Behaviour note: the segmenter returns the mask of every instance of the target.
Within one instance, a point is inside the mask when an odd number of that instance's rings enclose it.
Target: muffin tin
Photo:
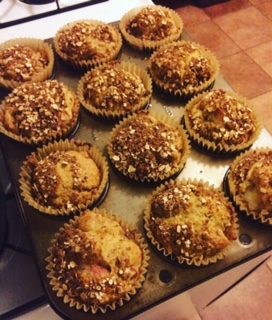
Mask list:
[[[55,235],[63,224],[68,221],[70,217],[54,217],[41,213],[27,204],[21,196],[19,188],[19,175],[22,164],[26,158],[34,149],[29,146],[21,144],[1,134],[0,139],[1,146],[11,174],[15,194],[28,231],[30,236],[37,265],[48,300],[51,306],[62,318],[77,320],[94,319],[113,320],[128,319],[204,281],[236,266],[246,261],[272,249],[272,243],[271,230],[262,229],[244,219],[240,219],[240,236],[245,235],[252,241],[246,245],[242,244],[238,239],[228,251],[224,259],[204,267],[185,267],[171,263],[159,255],[150,244],[150,261],[146,279],[143,286],[132,300],[115,310],[103,314],[98,313],[94,315],[70,307],[63,302],[62,298],[57,297],[49,284],[50,280],[47,276],[46,263],[45,259],[48,255],[48,250]],[[143,211],[154,188],[135,185],[121,179],[110,166],[110,184],[108,193],[99,206],[119,215],[145,235],[143,224]],[[192,146],[190,154],[185,166],[176,179],[183,178],[202,179],[217,187],[223,187],[224,177],[233,159],[229,158],[220,158],[200,152]],[[93,118],[81,107],[79,126],[73,137],[96,145],[107,156],[106,148],[112,124],[103,122]],[[182,118],[185,102],[178,99],[174,100],[162,95],[158,90],[154,89],[150,107],[159,112],[165,113],[172,117]],[[55,78],[67,84],[75,90],[82,73],[69,69],[56,56]],[[123,45],[122,53],[119,59],[133,62],[145,68],[148,64],[148,56]],[[264,128],[258,139],[252,147],[261,147],[271,145],[272,137]],[[216,80],[214,87],[228,90],[232,90],[220,74]],[[190,39],[184,30],[182,40]],[[52,43],[52,38],[47,41]]]

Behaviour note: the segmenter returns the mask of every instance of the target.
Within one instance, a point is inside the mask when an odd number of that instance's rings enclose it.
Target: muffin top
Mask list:
[[[230,243],[230,241],[236,239],[237,235],[234,227],[235,211],[231,203],[224,196],[222,192],[202,182],[192,181],[172,181],[157,189],[153,194],[148,206],[147,211],[148,228],[151,230],[152,236],[156,239],[160,246],[166,250],[167,254],[171,254],[173,258],[177,258],[181,262],[193,263],[192,261],[199,262],[216,255],[225,249]]]
[[[173,34],[180,34],[182,30],[176,24],[174,20],[172,11],[165,7],[159,6],[149,6],[141,9],[128,23],[126,27],[126,31],[131,35],[142,40],[155,41],[159,41],[164,39],[168,37]]]
[[[207,49],[195,43],[188,41],[178,41],[165,45],[154,52],[150,59],[150,69],[151,75],[154,81],[159,87],[164,89],[173,94],[192,92],[206,83],[211,86],[210,80],[214,80],[214,75],[218,73],[219,67],[216,60]]]
[[[69,127],[78,118],[79,106],[73,92],[68,89],[67,86],[55,80],[47,80],[47,81],[31,83],[25,83],[13,90],[2,103],[3,113],[0,117],[6,130],[16,135],[27,139],[31,139],[34,143],[49,141],[58,134]]]
[[[135,231],[129,228],[110,215],[104,213],[97,209],[84,211],[73,223],[65,226],[53,241],[53,245],[49,250],[51,255],[50,260],[51,264],[49,268],[53,280],[64,294],[68,296],[80,305],[86,307],[86,310],[92,306],[94,312],[101,306],[111,306],[112,303],[117,302],[128,294],[135,293],[135,289],[139,288],[142,281],[144,261],[146,261],[146,253]]]
[[[32,80],[32,78],[41,72],[47,66],[49,62],[49,58],[46,52],[41,50],[33,49],[31,47],[24,45],[14,45],[12,46],[0,51],[0,77],[6,80],[13,80],[21,83]]]
[[[99,112],[104,112],[105,115],[110,114],[125,115],[130,113],[142,106],[143,107],[146,105],[151,93],[146,87],[137,70],[126,68],[126,64],[123,63],[124,67],[120,61],[113,61],[99,68],[95,68],[88,72],[83,78],[82,91],[83,98],[82,103],[89,109],[95,108]],[[148,76],[146,75],[146,80]]]
[[[268,149],[257,149],[255,150],[251,150],[246,152],[236,159],[231,166],[228,179],[231,193],[238,202],[242,209],[246,210],[248,214],[252,215],[256,219],[261,218],[263,222],[270,221],[272,225],[272,174],[271,176],[272,168],[272,150]]]
[[[46,207],[50,206],[56,209],[66,208],[73,211],[73,208],[78,208],[79,204],[85,205],[95,197],[98,191],[102,178],[102,173],[100,169],[93,159],[90,153],[86,151],[66,150],[56,151],[51,153],[44,158],[39,160],[34,156],[28,158],[33,168],[32,183],[32,190],[33,198],[41,205]]]
[[[109,152],[110,158],[116,168],[121,172],[126,175],[137,178],[143,181],[157,180],[163,177],[167,177],[172,173],[180,169],[180,165],[183,157],[188,149],[187,143],[180,127],[170,125],[163,121],[156,118],[149,111],[145,110],[140,112],[135,116],[125,119],[123,123],[116,127],[111,136],[109,148]]]
[[[121,44],[120,37],[121,37],[117,29],[110,25],[101,22],[101,23],[89,21],[79,21],[67,26],[62,28],[57,34],[55,40],[58,45],[58,49],[70,59],[78,61],[79,60],[84,60],[86,61],[96,59],[100,59],[107,58],[107,56],[112,54],[112,52],[121,49],[116,47]]]
[[[219,89],[204,94],[201,98],[197,98],[191,102],[185,110],[186,129],[194,135],[198,135],[202,138],[216,145],[220,144],[223,148],[235,146],[246,146],[248,142],[250,142],[257,127],[257,120],[252,110],[246,102],[246,100],[226,91]]]

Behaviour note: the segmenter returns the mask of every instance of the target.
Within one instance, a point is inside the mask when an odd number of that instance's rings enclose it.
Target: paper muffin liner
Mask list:
[[[238,231],[239,227],[238,218],[234,208],[229,200],[220,189],[216,188],[208,182],[204,182],[203,180],[191,179],[187,179],[183,178],[183,179],[175,181],[171,180],[162,184],[155,189],[147,203],[144,213],[143,220],[144,218],[144,226],[147,236],[151,242],[151,243],[158,251],[162,255],[170,261],[175,262],[180,265],[195,266],[195,267],[206,266],[215,263],[220,260],[224,259],[226,255],[232,244],[237,236]],[[197,187],[199,186],[203,189],[210,190],[210,192],[217,193],[228,208],[231,215],[231,224],[225,234],[229,241],[230,242],[228,246],[208,256],[204,256],[199,254],[192,257],[186,255],[186,253],[182,253],[178,256],[174,253],[167,249],[161,241],[156,238],[152,231],[150,226],[150,222],[152,215],[152,210],[151,206],[154,198],[161,192],[168,189],[170,185],[178,186],[185,185],[189,185],[192,184]],[[177,243],[177,247],[183,241],[181,233],[180,239],[175,243]],[[169,237],[171,237],[171,230],[165,229],[165,234],[169,233]],[[186,227],[184,224],[176,227],[181,229]],[[192,222],[188,217],[188,223]],[[189,244],[191,244],[191,240],[187,240]],[[203,207],[205,204],[203,202]],[[180,240],[179,244],[178,242]]]
[[[243,180],[244,177],[253,170],[254,166],[259,161],[263,161],[267,157],[271,168],[272,158],[272,149],[267,147],[263,147],[261,148],[251,149],[246,151],[235,158],[230,167],[227,178],[228,185],[230,196],[233,200],[234,203],[238,208],[241,213],[253,221],[258,223],[272,227],[272,210],[268,208],[260,208],[250,209],[248,201],[245,196],[244,192],[248,189],[254,190],[254,185],[250,186],[250,180],[244,187],[243,183],[246,179]],[[266,179],[269,185],[271,191],[272,171],[267,175],[261,177],[262,179]],[[271,200],[270,201],[270,206],[272,207],[271,201],[272,197],[272,193],[270,190],[270,195],[266,190],[262,190],[267,196],[267,201]],[[237,179],[236,175],[236,170],[240,165],[241,170],[238,169],[239,175]],[[258,196],[252,194],[250,199],[253,199],[253,196]],[[254,202],[257,203],[257,198]]]
[[[122,219],[104,209],[100,209],[94,208],[93,211],[95,214],[118,223],[124,230],[129,230],[134,236],[135,243],[138,245],[142,253],[142,262],[136,279],[130,280],[130,288],[125,292],[120,294],[120,298],[105,304],[100,303],[96,304],[87,303],[82,300],[80,296],[80,289],[79,292],[79,296],[69,296],[69,285],[63,285],[59,280],[58,274],[54,267],[54,258],[53,249],[59,235],[63,230],[71,228],[77,228],[79,219],[84,213],[83,211],[80,216],[76,216],[63,226],[55,236],[55,238],[51,241],[53,246],[48,249],[49,255],[45,260],[49,263],[45,268],[49,271],[47,276],[50,280],[50,285],[52,286],[52,290],[55,291],[57,296],[62,298],[64,303],[69,305],[70,307],[74,308],[95,314],[100,311],[100,312],[105,313],[110,310],[114,310],[118,307],[122,307],[126,303],[130,301],[132,297],[136,295],[141,288],[145,280],[150,258],[148,248],[142,235],[138,231],[134,229],[126,222]],[[88,290],[82,288],[83,292],[86,294]]]
[[[149,110],[139,111],[142,112],[171,127],[177,127],[182,139],[183,145],[182,153],[181,158],[179,163],[176,163],[176,166],[172,168],[166,173],[161,172],[157,177],[152,177],[145,176],[141,177],[135,172],[128,170],[128,168],[116,168],[114,159],[115,157],[114,150],[112,145],[115,137],[119,131],[124,129],[129,131],[128,125],[134,121],[139,115],[139,113],[131,115],[119,122],[112,130],[110,134],[109,142],[107,148],[110,161],[112,165],[116,170],[124,179],[137,184],[144,185],[151,185],[160,183],[175,176],[179,174],[184,167],[187,160],[189,156],[191,147],[189,141],[187,133],[179,122],[176,121],[176,119],[172,118],[167,115]]]
[[[86,72],[92,68],[96,67],[103,64],[117,59],[121,51],[122,45],[123,43],[121,34],[118,29],[113,26],[106,23],[98,20],[93,20],[86,19],[82,20],[78,20],[73,22],[68,23],[59,29],[53,39],[54,48],[59,57],[68,65],[75,69]],[[60,35],[62,31],[71,29],[75,26],[80,23],[84,23],[85,22],[89,23],[95,26],[108,26],[112,29],[116,36],[115,41],[115,48],[109,52],[105,56],[100,58],[98,57],[94,57],[91,59],[75,59],[71,57],[66,53],[62,51],[58,41]],[[91,44],[91,39],[89,39]]]
[[[78,89],[78,96],[81,104],[94,116],[107,121],[112,122],[117,122],[127,116],[131,114],[147,107],[151,98],[152,92],[152,81],[149,75],[146,70],[130,62],[121,61],[117,61],[109,62],[107,70],[110,70],[114,68],[117,68],[138,76],[141,80],[148,94],[142,98],[139,102],[135,104],[131,110],[123,110],[120,103],[116,103],[117,108],[114,110],[107,109],[102,106],[98,106],[94,103],[88,102],[84,96],[84,90],[89,78],[93,71],[94,70],[89,71],[83,76],[79,82]],[[103,69],[106,65],[99,66],[95,69]],[[124,90],[121,92],[124,92],[126,88],[124,82]],[[120,90],[120,86],[118,83],[118,90]]]
[[[164,45],[171,42],[175,41],[179,39],[182,33],[184,26],[183,22],[180,16],[173,10],[169,8],[159,5],[154,6],[143,6],[135,8],[131,10],[124,14],[120,21],[119,26],[121,32],[124,39],[129,45],[135,49],[142,51],[149,51],[151,52]],[[134,36],[127,32],[126,28],[128,25],[142,9],[150,7],[154,9],[156,8],[161,11],[161,10],[167,12],[171,14],[174,25],[177,27],[176,32],[169,35],[165,38],[161,40],[155,41],[141,39]]]
[[[260,134],[263,127],[260,116],[255,110],[250,102],[246,98],[239,94],[231,91],[226,91],[227,95],[234,98],[240,102],[248,107],[251,111],[252,116],[255,121],[255,127],[256,127],[254,131],[247,141],[242,143],[240,142],[236,144],[228,145],[221,143],[210,141],[204,137],[194,130],[193,126],[190,124],[189,111],[207,95],[211,92],[210,91],[206,91],[197,95],[190,100],[185,107],[184,114],[184,123],[185,127],[188,132],[190,139],[197,148],[204,151],[210,154],[225,156],[237,155],[237,153],[241,152],[251,147],[258,138]],[[244,122],[246,122],[246,118],[244,118]],[[211,91],[217,91],[216,89]]]
[[[219,74],[220,68],[219,62],[215,56],[210,50],[203,46],[197,43],[191,41],[181,40],[175,42],[169,43],[163,46],[158,49],[151,55],[150,60],[149,72],[150,72],[153,83],[159,90],[168,96],[176,98],[181,98],[185,100],[189,100],[196,95],[212,88]],[[211,73],[212,71],[211,77],[200,85],[196,86],[191,85],[186,87],[181,87],[183,86],[173,88],[166,82],[164,78],[161,79],[155,75],[152,69],[152,63],[156,58],[157,52],[162,52],[164,50],[173,46],[176,47],[180,46],[187,42],[190,43],[196,47],[202,52],[204,57],[210,61]],[[172,55],[171,62],[174,58]],[[164,77],[166,70],[163,74],[163,78]]]
[[[15,45],[26,46],[36,51],[44,51],[48,58],[48,65],[42,70],[37,74],[33,75],[30,81],[25,81],[28,82],[37,82],[46,80],[52,78],[54,70],[55,59],[53,50],[50,44],[41,39],[31,38],[16,38],[5,42],[0,45],[0,51],[5,50]],[[8,90],[12,90],[25,82],[20,82],[12,79],[6,79],[0,76],[0,87]]]
[[[61,216],[70,215],[78,212],[83,209],[90,208],[96,204],[105,191],[109,182],[109,169],[107,161],[98,148],[88,143],[78,140],[67,140],[61,140],[57,142],[51,143],[41,148],[38,148],[37,151],[31,153],[23,163],[20,173],[20,179],[19,179],[21,194],[24,200],[31,206],[43,213],[55,216]],[[90,199],[89,199],[84,203],[79,203],[70,206],[58,208],[50,206],[45,206],[39,203],[33,196],[33,172],[35,168],[35,163],[43,159],[50,154],[59,151],[69,151],[67,150],[84,151],[89,153],[91,158],[98,167],[101,173],[101,180],[99,186]]]
[[[80,104],[78,99],[74,92],[69,88],[65,85],[66,89],[73,95],[74,101],[73,112],[73,116],[69,123],[64,128],[64,126],[58,130],[44,133],[44,135],[38,138],[34,137],[29,138],[22,135],[18,135],[10,131],[4,126],[5,108],[5,101],[9,98],[13,91],[4,99],[0,105],[0,132],[14,140],[27,145],[34,146],[41,146],[46,143],[60,140],[65,138],[72,134],[77,128],[79,120]],[[24,85],[23,83],[20,87]],[[39,92],[36,93],[39,94]]]

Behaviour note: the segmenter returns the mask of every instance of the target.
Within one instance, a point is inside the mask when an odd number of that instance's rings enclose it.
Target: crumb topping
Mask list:
[[[85,101],[90,104],[94,105],[95,108],[99,109],[103,109],[107,111],[115,111],[128,113],[132,111],[145,100],[143,99],[151,94],[147,91],[141,79],[137,74],[118,68],[118,62],[113,62],[101,68],[97,68],[90,71],[87,75],[84,81],[83,92]]]
[[[154,195],[151,201],[150,228],[154,236],[161,245],[170,253],[175,257],[180,257],[186,260],[197,259],[204,259],[214,255],[228,246],[231,240],[237,239],[236,231],[233,228],[234,217],[235,211],[231,204],[224,198],[220,192],[214,189],[192,183],[184,184],[174,182],[166,185],[165,189],[158,192]]]
[[[53,152],[44,158],[38,161],[35,156],[30,156],[28,160],[33,168],[32,187],[33,198],[40,204],[46,206],[50,206],[54,208],[66,208],[72,211],[77,209],[80,204],[85,205],[87,201],[91,201],[98,191],[101,180],[101,175],[100,170],[88,152],[83,151],[79,152],[70,150],[71,151],[59,151]]]
[[[245,102],[237,100],[236,98],[228,94],[223,90],[214,90],[205,95],[201,100],[186,111],[188,116],[190,129],[201,137],[216,144],[220,144],[224,147],[227,146],[238,145],[249,142],[256,129],[256,120],[253,115],[251,110]]]
[[[65,28],[58,33],[57,37],[57,41],[61,51],[69,56],[69,58],[77,60],[84,60],[99,59],[107,57],[112,51],[112,50],[116,50],[116,46],[118,37],[119,37],[118,32],[112,25],[102,24],[96,25],[86,21],[84,22],[79,22],[70,28]]]
[[[140,10],[138,14],[130,21],[126,28],[126,31],[133,36],[142,40],[157,41],[162,40],[169,36],[178,32],[178,29],[174,22],[173,18],[170,11],[168,10],[156,7],[148,7]]]
[[[49,59],[46,52],[41,50],[33,49],[27,46],[21,45],[15,45],[1,51],[0,52],[0,76],[6,80],[13,80],[19,82],[24,82],[32,80],[33,77],[41,72],[49,64]]]
[[[47,138],[66,128],[73,119],[76,112],[74,109],[74,95],[67,89],[65,85],[54,80],[47,80],[47,81],[35,83],[26,83],[13,90],[11,94],[4,100],[5,111],[3,123],[6,129],[17,135],[20,135],[26,138],[32,138],[35,142],[43,141],[47,136]]]
[[[183,41],[185,42],[172,43],[172,45],[165,48],[159,48],[151,57],[151,73],[154,79],[167,84],[171,90],[187,89],[192,89],[201,85],[210,79],[214,72],[212,62],[208,57],[204,50],[192,43]]]
[[[142,252],[137,242],[135,232],[126,228],[122,228],[120,224],[107,217],[103,217],[90,211],[85,211],[83,217],[83,221],[80,217],[79,222],[72,226],[68,226],[59,233],[51,249],[53,267],[55,278],[65,294],[76,300],[89,306],[99,306],[109,304],[125,296],[137,283],[142,262]]]
[[[117,130],[111,138],[112,154],[111,160],[116,168],[126,175],[133,173],[142,180],[146,178],[151,179],[156,179],[162,176],[168,175],[170,171],[178,167],[183,154],[184,143],[180,131],[177,127],[172,127],[150,116],[148,111],[141,111],[136,118],[128,121]]]
[[[233,192],[235,196],[239,196],[244,202],[249,212],[254,212],[259,217],[270,218],[272,221],[272,151],[267,151],[261,152],[254,150],[240,160],[230,171],[229,179],[234,185]]]

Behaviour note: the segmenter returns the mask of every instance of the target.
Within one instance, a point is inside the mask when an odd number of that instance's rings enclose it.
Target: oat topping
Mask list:
[[[112,160],[116,168],[125,174],[134,172],[141,179],[147,178],[150,179],[155,179],[167,174],[179,165],[183,152],[184,145],[180,130],[176,127],[172,127],[150,116],[148,111],[141,111],[136,118],[126,122],[126,124],[121,126],[114,134],[111,139],[112,153]]]
[[[62,230],[57,236],[50,251],[52,256],[52,267],[54,271],[54,277],[58,283],[63,292],[82,304],[96,306],[106,305],[116,301],[126,295],[137,282],[143,257],[141,250],[136,240],[136,236],[135,232],[121,227],[121,225],[110,218],[103,217],[90,211],[85,211],[82,220]]]
[[[36,157],[29,157],[29,161],[33,167],[32,188],[33,198],[40,204],[46,206],[50,206],[54,208],[60,208],[64,207],[71,210],[77,209],[80,204],[85,205],[89,199],[90,202],[98,190],[101,180],[101,175],[100,170],[88,152],[79,152],[70,150],[68,151],[59,151],[53,152],[41,160],[37,161]]]
[[[226,146],[239,145],[243,143],[247,143],[251,138],[256,129],[256,120],[251,109],[244,101],[240,101],[223,90],[214,90],[205,95],[201,100],[186,111],[189,121],[189,126],[196,134],[205,139],[216,144],[220,144],[224,147]]]
[[[242,200],[248,211],[254,213],[256,217],[263,217],[272,220],[272,151],[265,151],[253,150],[239,160],[235,166],[231,167],[229,178],[231,190],[234,196],[238,196]]]
[[[160,8],[156,7],[149,7],[141,9],[139,13],[130,21],[126,28],[127,32],[135,37],[143,40],[156,41],[162,40],[169,36],[169,35],[177,33],[177,27],[174,22],[173,18],[170,11]]]
[[[72,93],[68,90],[64,84],[59,83],[55,80],[47,80],[47,81],[35,83],[26,83],[13,90],[11,94],[4,100],[5,112],[3,123],[6,129],[17,135],[20,135],[26,138],[30,138],[36,141],[43,141],[46,137],[48,138],[67,127],[73,118],[74,97]]]
[[[33,77],[41,72],[49,64],[49,59],[45,51],[35,49],[35,50],[27,46],[21,45],[15,45],[1,51],[0,52],[0,76],[6,80],[13,80],[19,82],[24,82],[32,80]]]
[[[166,185],[165,189],[157,192],[153,197],[151,201],[150,228],[154,236],[161,245],[164,248],[175,257],[191,260],[192,258],[201,260],[214,255],[229,245],[230,241],[236,239],[236,232],[233,228],[234,216],[235,211],[231,204],[223,197],[222,193],[201,184],[172,182]]]
[[[107,111],[115,111],[128,113],[134,110],[144,99],[151,94],[147,91],[141,79],[137,74],[118,68],[118,62],[112,62],[102,68],[96,68],[90,71],[86,77],[83,89],[85,101],[93,105],[98,109],[103,109]]]
[[[83,60],[100,59],[108,56],[111,51],[116,49],[116,39],[119,37],[118,32],[115,28],[110,25],[104,24],[95,25],[87,21],[83,22],[83,21],[75,24],[74,26],[62,29],[57,36],[57,41],[61,51],[69,56],[69,58],[77,60]]]
[[[184,41],[185,42],[178,42],[164,48],[161,48],[154,53],[151,57],[151,73],[153,78],[163,83],[168,83],[169,89],[176,90],[185,88],[190,89],[195,88],[201,85],[210,79],[214,72],[214,68],[212,62],[203,49],[193,43]]]

